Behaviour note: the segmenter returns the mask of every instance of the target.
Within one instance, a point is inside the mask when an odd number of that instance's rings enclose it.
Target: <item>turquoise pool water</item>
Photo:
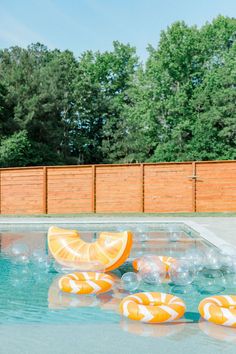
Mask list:
[[[1,353],[133,353],[154,353],[159,352],[159,348],[168,353],[183,352],[188,353],[215,353],[223,351],[225,353],[235,353],[236,341],[236,330],[207,323],[200,318],[197,308],[200,301],[207,296],[219,294],[236,294],[236,276],[223,267],[219,269],[203,269],[196,277],[192,284],[185,286],[174,285],[170,282],[159,285],[149,285],[141,282],[139,288],[134,292],[145,291],[160,291],[177,295],[185,300],[187,307],[187,311],[184,317],[176,323],[157,325],[142,324],[125,319],[118,314],[117,309],[120,299],[129,293],[118,288],[112,292],[98,296],[80,296],[61,293],[57,286],[58,273],[59,269],[47,255],[46,232],[42,231],[33,232],[29,231],[2,232],[0,236],[1,244],[0,271],[1,276],[0,299],[0,327]],[[138,256],[149,254],[168,255],[178,258],[183,257],[189,252],[197,250],[206,254],[212,250],[214,246],[205,241],[196,233],[182,224],[143,224],[142,226],[136,225],[93,225],[81,226],[82,237],[88,241],[94,241],[101,230],[131,229],[134,233],[134,243],[129,260],[114,273],[118,280],[126,271],[132,271],[132,260]],[[27,245],[29,252],[29,261],[13,255],[11,250],[15,243]],[[34,256],[35,249],[40,257]]]

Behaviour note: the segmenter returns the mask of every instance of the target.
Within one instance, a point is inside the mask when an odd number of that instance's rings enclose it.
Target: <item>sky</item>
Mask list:
[[[74,52],[76,57],[86,50],[103,51],[112,49],[112,42],[116,40],[133,45],[137,48],[137,52],[143,62],[147,57],[147,45],[157,46],[160,34],[167,26],[176,21],[183,20],[189,25],[195,25],[200,26],[216,17],[220,14],[231,17],[236,17],[236,0],[0,0],[0,48],[6,48],[16,45],[24,47],[32,43],[40,42],[46,45],[51,49],[57,48],[63,50],[68,49]]]

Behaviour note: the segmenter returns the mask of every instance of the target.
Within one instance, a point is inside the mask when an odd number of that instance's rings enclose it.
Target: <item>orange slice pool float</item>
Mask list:
[[[88,270],[94,270],[92,271],[100,270],[109,271],[119,267],[119,266],[123,264],[128,257],[130,253],[132,245],[132,234],[130,231],[118,232],[102,232],[97,240],[91,243],[85,241],[81,239],[79,233],[75,230],[68,230],[52,226],[48,231],[48,246],[51,253],[58,263],[64,266],[71,266],[74,268],[84,267]]]

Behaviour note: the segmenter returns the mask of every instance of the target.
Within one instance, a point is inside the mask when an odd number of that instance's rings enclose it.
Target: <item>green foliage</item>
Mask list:
[[[93,53],[89,51],[83,54],[78,64],[78,68],[75,87],[75,106],[78,113],[77,126],[77,130],[83,138],[77,144],[77,149],[80,150],[80,157],[81,161],[86,163],[97,162],[112,162],[116,161],[120,153],[124,155],[119,148],[119,141],[122,137],[124,130],[123,124],[124,122],[123,115],[124,107],[129,100],[128,94],[128,90],[132,82],[138,61],[135,53],[135,49],[128,45],[124,45],[118,42],[114,42],[114,51],[102,53],[99,52]],[[78,135],[74,136],[77,140]]]
[[[149,136],[155,147],[153,152],[146,156],[146,160],[153,161],[167,161],[225,159],[235,159],[235,115],[234,106],[235,90],[234,86],[235,78],[234,43],[236,31],[236,20],[220,16],[211,24],[207,24],[203,28],[189,27],[183,23],[176,23],[162,33],[159,45],[157,49],[150,48],[150,54],[147,64],[145,75],[145,86],[148,87],[150,99],[149,114],[146,110],[146,116],[151,117],[152,124],[148,118],[148,126],[152,126]],[[143,102],[139,102],[139,106],[143,107],[147,106],[147,99],[143,96]],[[136,120],[142,120],[140,112],[136,112]],[[146,137],[142,140],[144,144],[148,141]],[[136,104],[133,111],[137,110]],[[142,82],[137,83],[141,86]]]
[[[29,139],[28,141],[27,132],[23,130],[21,132],[15,133],[11,136],[8,138],[2,140],[0,146],[0,159],[1,165],[2,167],[13,166],[26,166],[28,162],[28,159],[31,153],[31,145]]]
[[[83,53],[77,60],[70,51],[49,50],[42,44],[34,44],[25,49],[18,47],[0,50],[0,166],[15,166],[92,163],[103,163],[224,159],[236,159],[236,110],[235,106],[236,90],[236,19],[221,16],[200,28],[189,26],[183,22],[176,22],[162,32],[157,48],[148,47],[149,56],[145,65],[140,64],[134,47],[117,42],[113,42],[113,50],[102,53],[89,51]]]

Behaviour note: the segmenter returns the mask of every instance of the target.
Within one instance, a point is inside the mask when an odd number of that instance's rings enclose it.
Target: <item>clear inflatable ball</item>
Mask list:
[[[166,273],[166,269],[165,265],[161,262],[158,256],[154,255],[148,255],[150,256],[145,256],[141,258],[139,268],[139,273],[143,282],[148,284],[157,285],[162,283],[165,279],[167,274]]]
[[[188,250],[187,250],[184,257],[187,260],[195,267],[196,272],[197,272],[201,271],[204,267],[205,255],[202,251],[196,248],[192,248]]]
[[[196,271],[193,264],[192,264],[187,260],[183,259],[179,259],[179,260],[172,264],[169,271],[171,282],[175,285],[185,286],[191,284],[193,281],[195,277],[196,273]]]
[[[124,273],[121,278],[121,285],[124,290],[129,291],[133,291],[137,289],[138,289],[140,282],[139,277],[136,273],[132,272],[126,272],[128,273]]]
[[[219,269],[221,268],[223,264],[222,261],[223,261],[222,256],[218,251],[214,249],[210,249],[206,254],[205,261],[205,267],[209,269]]]
[[[12,244],[10,251],[12,255],[17,256],[29,256],[29,249],[28,245],[22,242],[16,242]]]

